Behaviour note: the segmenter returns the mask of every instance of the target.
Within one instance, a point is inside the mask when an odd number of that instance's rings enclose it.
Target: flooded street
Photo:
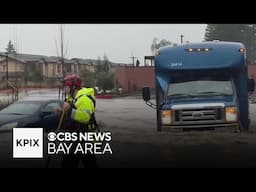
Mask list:
[[[217,133],[209,131],[199,131],[175,133],[167,132],[156,132],[156,122],[155,111],[146,105],[141,99],[130,98],[104,99],[97,99],[97,105],[96,116],[99,123],[101,131],[110,131],[112,134],[111,146],[113,151],[113,155],[100,155],[97,157],[100,167],[197,167],[256,167],[256,123],[255,119],[256,111],[256,104],[250,104],[252,125],[249,133]],[[45,167],[45,159],[33,160],[18,160],[12,158],[12,133],[0,133],[0,167]],[[38,99],[58,99],[58,91],[46,90],[31,91],[21,98],[25,100]],[[57,157],[50,167],[60,167],[61,157]]]

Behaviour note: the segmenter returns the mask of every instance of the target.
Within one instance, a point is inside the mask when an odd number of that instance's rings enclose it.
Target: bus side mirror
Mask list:
[[[254,79],[248,79],[248,91],[251,92],[255,91],[255,83]]]
[[[150,88],[148,87],[143,87],[142,91],[143,99],[146,103],[147,102],[150,100]]]

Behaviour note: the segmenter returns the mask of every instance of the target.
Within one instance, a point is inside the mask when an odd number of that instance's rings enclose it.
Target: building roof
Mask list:
[[[23,63],[30,62],[38,62],[43,59],[46,60],[48,60],[49,57],[48,57],[41,55],[24,54],[17,53],[19,54],[8,54],[8,58],[11,58],[15,60],[19,61]],[[2,56],[6,56],[6,53],[2,52],[0,52],[1,57]]]
[[[21,54],[17,53],[19,54],[8,54],[8,57],[19,61],[23,63],[30,62],[38,62],[42,60],[48,63],[56,63],[60,61],[60,58],[55,56],[52,56],[48,57],[50,56],[39,55],[25,54]],[[64,59],[64,63],[73,63],[74,61],[66,59]],[[4,52],[0,52],[0,56],[6,56],[6,53]]]
[[[55,63],[60,62],[60,57],[54,56],[35,55],[31,54],[23,54],[19,53],[17,54],[8,54],[8,57],[23,63],[30,62],[38,62],[43,61],[49,63]],[[98,65],[98,60],[94,59],[89,59],[77,58],[67,59],[65,58],[63,63],[70,64],[77,62],[78,64],[85,65],[91,64],[94,65]],[[120,63],[116,63],[110,62],[110,65],[113,66],[127,66],[130,64]],[[6,53],[4,52],[0,52],[0,56],[5,57],[6,55]]]
[[[14,59],[16,59],[21,62],[29,62],[38,61],[45,57],[46,56],[39,55],[25,54],[21,54],[17,53],[19,54],[8,54],[8,57]],[[0,52],[0,55],[5,56],[6,56],[6,53],[2,52]]]
[[[91,64],[96,65],[97,64],[97,60],[91,59],[89,59],[75,58],[70,59],[82,65],[86,65]]]
[[[58,62],[58,58],[56,57],[43,57],[43,60],[48,63],[54,63]]]

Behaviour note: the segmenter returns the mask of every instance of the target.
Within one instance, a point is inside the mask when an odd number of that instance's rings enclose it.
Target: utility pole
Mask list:
[[[134,56],[130,57],[128,57],[132,59],[132,65],[135,66],[135,58],[138,58]]]
[[[64,78],[66,76],[67,72],[67,64],[65,63],[65,59],[64,59],[67,55],[67,47],[65,47],[64,42],[65,44],[64,39],[64,26],[61,24],[59,27],[60,36],[59,39],[60,37],[59,41],[61,42],[57,42],[57,40],[55,40],[56,49],[58,57],[58,59],[61,65],[62,74],[62,78]],[[57,44],[59,43],[60,45],[58,46]]]
[[[63,37],[64,29],[62,25],[60,27],[60,45],[61,43],[60,47],[61,51],[60,49],[61,54],[61,58],[62,72],[62,77],[64,78],[66,75],[66,69],[67,69],[64,62],[64,45],[62,44],[64,44],[63,40],[64,42]]]
[[[184,35],[180,35],[181,39],[181,44],[183,44],[183,39]]]
[[[8,90],[8,82],[9,78],[8,71],[8,52],[6,52],[6,86]]]

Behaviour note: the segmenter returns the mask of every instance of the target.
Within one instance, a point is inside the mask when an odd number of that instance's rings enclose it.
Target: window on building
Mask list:
[[[71,64],[66,64],[68,74],[69,73],[71,73]]]

